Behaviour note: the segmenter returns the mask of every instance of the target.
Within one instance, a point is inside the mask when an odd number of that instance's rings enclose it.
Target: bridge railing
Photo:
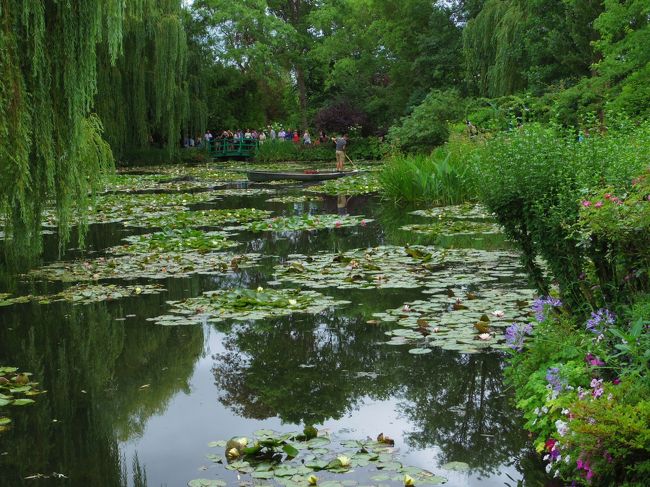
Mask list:
[[[259,142],[257,139],[235,138],[219,138],[210,140],[207,144],[207,151],[209,156],[217,158],[226,157],[254,157],[256,154],[259,146]]]

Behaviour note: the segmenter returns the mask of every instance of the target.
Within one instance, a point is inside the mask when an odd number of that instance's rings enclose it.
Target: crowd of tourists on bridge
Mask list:
[[[203,136],[197,135],[196,138],[188,137],[185,138],[183,144],[185,148],[199,147],[203,144],[208,144],[214,141],[218,141],[227,140],[233,143],[248,140],[253,141],[257,141],[261,144],[268,142],[290,142],[305,146],[318,145],[330,141],[324,130],[321,130],[316,138],[312,139],[308,129],[301,133],[297,130],[280,128],[277,132],[273,127],[266,130],[225,130],[219,132],[207,130]]]

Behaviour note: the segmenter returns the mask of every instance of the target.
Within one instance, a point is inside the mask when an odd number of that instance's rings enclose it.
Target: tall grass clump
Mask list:
[[[580,229],[578,225],[581,210],[592,205],[597,209],[604,207],[614,198],[615,205],[625,209],[626,196],[633,188],[633,180],[650,165],[650,122],[639,125],[624,123],[603,133],[596,132],[579,140],[574,135],[556,127],[531,125],[512,132],[499,134],[480,149],[478,160],[479,198],[496,217],[507,233],[518,245],[522,251],[524,264],[542,293],[548,293],[551,282],[558,283],[564,302],[576,306],[600,306],[617,294],[616,289],[625,284],[613,278],[612,265],[617,253],[624,252],[624,247],[613,249],[606,240]],[[538,264],[538,256],[548,263],[548,273],[544,273]]]
[[[379,177],[383,197],[397,204],[432,205],[452,205],[475,199],[476,195],[476,187],[474,154],[478,144],[462,136],[454,137],[446,144],[427,155],[393,155],[386,163]]]

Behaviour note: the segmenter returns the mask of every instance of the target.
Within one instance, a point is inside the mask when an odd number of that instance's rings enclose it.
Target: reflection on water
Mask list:
[[[225,275],[166,280],[164,294],[83,306],[58,303],[46,306],[23,305],[0,309],[0,362],[32,371],[47,391],[32,407],[12,411],[14,426],[0,437],[0,486],[34,485],[24,478],[42,473],[39,485],[104,486],[183,485],[194,477],[215,478],[215,470],[198,475],[208,441],[253,433],[260,426],[291,431],[305,424],[323,425],[355,438],[384,432],[395,438],[408,461],[432,470],[449,461],[466,461],[472,469],[466,478],[450,476],[452,483],[503,485],[510,478],[544,482],[537,465],[526,458],[526,445],[518,418],[503,385],[502,357],[496,354],[463,355],[439,350],[425,356],[410,356],[405,348],[385,346],[387,325],[368,323],[373,312],[394,308],[421,295],[413,290],[325,290],[334,298],[351,300],[351,306],[313,316],[294,315],[286,318],[248,323],[177,327],[158,327],[145,319],[165,313],[167,300],[185,299],[211,289],[265,285],[273,265],[292,253],[331,252],[375,245],[407,243],[399,229],[410,217],[403,213],[379,212],[376,200],[365,197],[326,198],[322,203],[268,204],[267,196],[229,197],[206,207],[261,207],[288,214],[344,211],[380,219],[368,227],[280,234],[239,234],[243,252],[259,252],[267,256],[261,267]],[[116,243],[127,233],[110,225],[96,225],[89,238],[95,251]],[[425,237],[410,235],[410,243],[424,243]]]

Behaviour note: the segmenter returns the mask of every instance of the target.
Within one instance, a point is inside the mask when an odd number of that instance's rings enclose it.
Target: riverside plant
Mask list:
[[[384,198],[397,203],[412,204],[423,204],[440,206],[460,204],[475,199],[476,193],[474,179],[473,159],[474,143],[464,141],[460,139],[453,139],[448,144],[428,155],[396,155],[388,160],[379,176],[379,181],[381,188],[381,193]]]
[[[539,298],[532,307],[533,320],[525,326],[513,325],[506,335],[512,349],[506,372],[509,382],[515,386],[517,407],[523,411],[527,429],[535,435],[534,445],[546,463],[547,472],[572,484],[625,485],[639,485],[647,483],[650,467],[648,458],[650,427],[650,403],[647,399],[650,389],[647,377],[649,359],[648,312],[650,308],[650,296],[646,296],[620,316],[606,308],[598,309],[583,319],[559,311],[560,303],[553,298]]]

